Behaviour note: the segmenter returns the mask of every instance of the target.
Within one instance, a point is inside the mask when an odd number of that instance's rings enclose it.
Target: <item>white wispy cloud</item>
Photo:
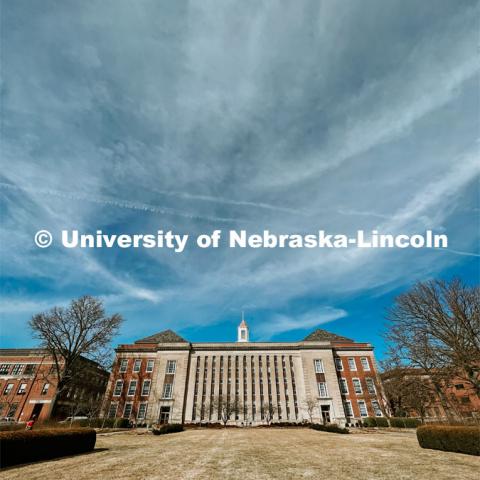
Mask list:
[[[302,314],[290,316],[277,314],[265,321],[256,328],[256,335],[259,336],[259,340],[267,340],[279,334],[293,330],[310,330],[323,324],[328,323],[346,317],[347,313],[345,310],[328,307],[320,307]]]

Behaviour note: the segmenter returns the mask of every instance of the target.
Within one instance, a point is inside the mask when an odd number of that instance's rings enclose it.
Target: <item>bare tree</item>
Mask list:
[[[54,411],[56,403],[62,394],[71,386],[82,367],[81,358],[85,357],[104,364],[110,353],[109,345],[113,337],[117,334],[123,318],[118,314],[106,317],[102,301],[90,296],[84,296],[71,302],[67,308],[55,307],[47,312],[34,315],[29,323],[35,337],[39,339],[42,347],[46,349],[53,358],[57,384],[56,391],[50,407],[50,414]]]
[[[420,417],[423,423],[426,416],[427,408],[436,399],[435,389],[429,377],[411,369],[398,367],[389,371],[383,382],[385,393],[394,416],[402,417],[414,413]]]
[[[303,403],[305,410],[306,410],[309,417],[310,423],[313,423],[313,419],[315,411],[316,410],[318,409],[318,403],[315,399],[311,398],[307,398]]]
[[[238,415],[243,411],[243,407],[242,403],[238,397],[231,399],[227,399],[227,397],[218,395],[219,396],[213,396],[209,405],[211,405],[213,412],[218,412],[218,417],[225,427],[233,415],[234,419]]]
[[[272,403],[266,403],[261,405],[261,412],[263,409],[264,419],[269,426],[271,422],[272,422],[273,418],[276,413],[278,409],[277,406]]]
[[[389,344],[389,356],[398,364],[419,368],[430,377],[437,393],[441,400],[446,403],[446,399],[442,386],[453,376],[459,377],[470,383],[477,394],[480,394],[480,377],[479,373],[480,357],[480,286],[469,287],[456,279],[449,283],[437,280],[417,284],[408,292],[397,297],[395,304],[388,314],[388,330],[386,337]]]

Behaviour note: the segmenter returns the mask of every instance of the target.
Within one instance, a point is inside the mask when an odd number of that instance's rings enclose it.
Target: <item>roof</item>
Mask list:
[[[173,331],[169,329],[135,341],[135,344],[142,343],[189,343]]]
[[[304,341],[320,341],[349,342],[353,342],[353,340],[349,338],[341,336],[335,334],[322,329],[317,329],[311,333],[306,337],[305,336]]]
[[[3,356],[39,356],[48,355],[48,351],[43,348],[37,348],[10,348],[0,349],[0,355]]]
[[[247,327],[248,328],[246,323],[244,319],[242,319],[241,324],[240,322],[239,328],[242,328]]]

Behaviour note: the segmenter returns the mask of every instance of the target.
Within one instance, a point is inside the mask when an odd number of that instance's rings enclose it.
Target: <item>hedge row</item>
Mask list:
[[[416,418],[402,417],[392,417],[388,419],[385,417],[367,417],[362,420],[363,426],[368,427],[389,427],[389,426],[397,428],[417,428],[421,424],[420,420]]]
[[[0,432],[0,467],[4,467],[14,465],[82,453],[93,450],[96,442],[96,432],[92,429],[80,428],[82,429],[65,429],[29,431]]]
[[[435,425],[433,426],[422,426],[417,429],[417,438],[420,445],[423,448],[433,449],[461,453],[472,455],[480,456],[480,427],[476,426],[445,426]]]
[[[108,419],[100,418],[94,418],[92,419],[85,419],[73,421],[72,426],[84,427],[101,428],[127,428],[131,427],[130,419],[120,418],[106,418]]]
[[[336,424],[325,424],[327,425],[319,424],[311,424],[310,427],[311,428],[315,430],[323,431],[327,432],[343,434],[347,434],[350,433],[348,429],[340,427]]]
[[[152,431],[154,435],[159,435],[173,433],[182,432],[184,429],[183,425],[179,424],[167,424],[163,425],[159,428],[153,428]]]

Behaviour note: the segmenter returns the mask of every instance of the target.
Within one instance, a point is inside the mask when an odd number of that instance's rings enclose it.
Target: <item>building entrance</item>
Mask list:
[[[43,407],[43,404],[41,403],[36,403],[32,411],[30,418],[31,420],[35,415],[35,417],[37,420]]]
[[[330,406],[328,405],[322,405],[321,408],[322,417],[324,425],[325,424],[327,424],[331,422],[330,411]]]
[[[164,406],[160,408],[160,412],[159,423],[161,424],[165,424],[169,423],[170,411],[170,406]]]

